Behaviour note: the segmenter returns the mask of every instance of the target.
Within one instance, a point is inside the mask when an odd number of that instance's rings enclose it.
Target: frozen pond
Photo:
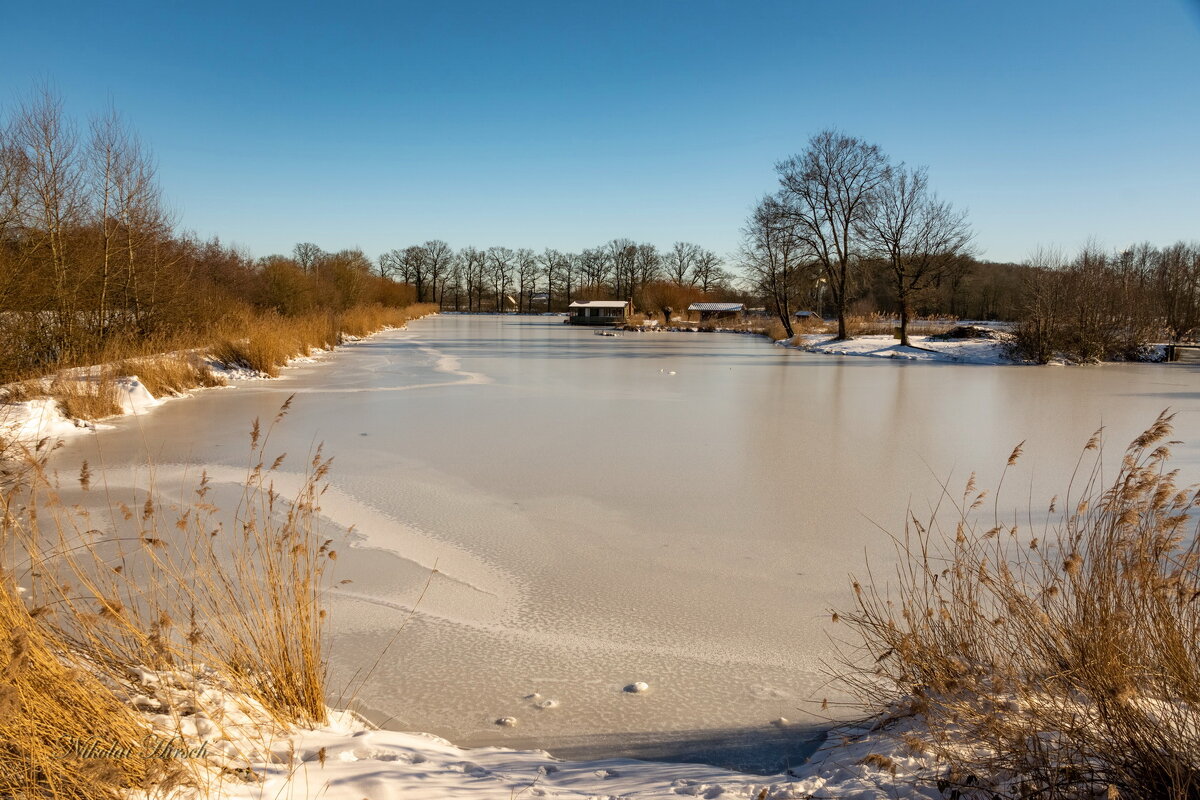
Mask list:
[[[1104,423],[1112,457],[1167,405],[1179,411],[1177,460],[1188,479],[1200,479],[1200,373],[1195,365],[1109,365],[1101,367],[985,367],[832,357],[776,348],[761,338],[726,334],[630,334],[610,339],[542,317],[438,316],[347,348],[326,362],[287,370],[285,378],[201,393],[72,443],[58,455],[63,470],[83,459],[105,466],[114,490],[144,480],[148,460],[165,495],[205,467],[219,481],[235,482],[245,474],[247,430],[255,416],[268,421],[291,392],[295,406],[270,447],[300,460],[319,441],[336,460],[323,511],[341,526],[357,525],[356,547],[341,548],[336,577],[354,579],[334,595],[331,646],[335,690],[372,665],[407,616],[436,561],[438,571],[414,615],[356,694],[358,703],[388,727],[437,733],[458,744],[539,747],[564,756],[628,754],[698,760],[768,771],[802,759],[821,729],[828,637],[839,633],[827,610],[849,604],[848,573],[861,572],[865,554],[886,574],[891,547],[881,528],[900,531],[909,505],[922,517],[947,477],[957,491],[973,469],[989,487],[1015,443],[1026,439],[1026,455],[1006,480],[1001,515],[1034,496],[1040,505],[1062,489],[1084,441]],[[650,684],[642,695],[622,691],[635,680]],[[511,729],[494,724],[507,715],[519,720]]]

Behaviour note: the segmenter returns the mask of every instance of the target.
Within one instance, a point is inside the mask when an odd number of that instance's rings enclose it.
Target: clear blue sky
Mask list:
[[[312,240],[328,250],[359,245],[371,254],[436,237],[464,245],[580,249],[620,235],[659,244],[690,239],[723,253],[733,250],[748,208],[774,184],[773,166],[822,128],[835,127],[879,144],[894,159],[927,166],[940,195],[969,209],[984,258],[1021,261],[1038,245],[1077,246],[1092,235],[1106,246],[1200,238],[1200,0],[1172,0],[761,2],[670,1],[442,2],[79,2],[39,3],[0,0],[0,103],[12,104],[39,81],[50,81],[80,116],[114,103],[156,152],[166,193],[184,227],[243,245],[256,255],[289,251],[295,241]]]

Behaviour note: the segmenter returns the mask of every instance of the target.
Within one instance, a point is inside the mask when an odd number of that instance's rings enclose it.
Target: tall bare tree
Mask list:
[[[532,249],[522,248],[515,252],[515,271],[518,294],[518,312],[523,311],[532,312],[532,296],[536,283],[538,271],[538,258]]]
[[[402,277],[404,269],[404,251],[397,249],[392,249],[381,254],[377,260],[378,273],[380,277],[393,280]],[[311,271],[316,261],[316,256],[313,261],[306,264],[299,256],[300,248],[306,245],[302,244],[296,245],[295,251],[297,255],[295,259],[305,271]]]
[[[442,301],[441,292],[444,286],[447,272],[454,254],[454,250],[443,240],[431,240],[424,243],[423,247],[427,256],[428,283],[431,291],[430,301],[440,305]]]
[[[862,235],[862,223],[870,212],[876,191],[889,175],[888,161],[877,146],[833,130],[826,130],[812,137],[805,151],[775,165],[781,186],[780,199],[793,221],[798,239],[823,268],[838,317],[838,339],[847,339],[846,316],[849,303],[853,272],[867,253],[867,243]]]
[[[1162,309],[1163,321],[1175,342],[1191,336],[1200,328],[1200,245],[1179,242],[1159,252],[1152,274],[1152,279],[1158,307]]]
[[[744,229],[741,250],[741,262],[754,288],[765,297],[771,309],[783,326],[789,338],[794,335],[792,317],[794,302],[813,285],[812,270],[803,257],[804,250],[794,230],[794,224],[776,196],[766,196],[759,202]]]
[[[474,247],[467,247],[460,251],[459,256],[463,263],[464,280],[467,297],[468,311],[481,311],[483,289],[485,285],[486,274],[487,256],[485,252]]]
[[[695,244],[676,241],[665,257],[665,270],[667,279],[677,284],[693,283],[693,268],[700,248]]]
[[[293,258],[305,272],[312,272],[323,254],[322,249],[314,243],[308,242],[302,242],[295,245],[293,249]]]
[[[505,300],[512,286],[514,268],[517,256],[511,248],[495,246],[487,250],[487,260],[488,274],[495,299],[495,311],[500,312],[505,311]]]
[[[554,249],[548,248],[543,251],[538,260],[542,276],[545,280],[547,296],[547,304],[546,311],[553,311],[554,286],[559,282],[562,271],[563,254]]]
[[[702,292],[707,293],[717,288],[725,283],[728,277],[722,266],[723,262],[720,256],[712,251],[702,248],[697,248],[693,271],[693,285],[697,286]]]
[[[612,239],[602,248],[611,266],[613,278],[613,289],[616,296],[623,298],[630,296],[633,292],[637,273],[637,245],[631,240],[626,238]]]
[[[57,332],[62,341],[72,341],[78,318],[76,314],[78,282],[72,279],[71,272],[76,263],[71,251],[72,233],[83,222],[86,209],[85,175],[78,134],[72,122],[63,115],[61,98],[45,87],[21,105],[11,130],[12,143],[23,152],[24,174],[24,222],[33,251],[44,253],[49,275],[49,302],[54,309]]]
[[[929,191],[926,168],[908,169],[901,165],[891,170],[875,191],[875,198],[862,223],[864,234],[876,253],[889,263],[894,282],[900,314],[900,343],[909,346],[908,328],[914,297],[929,287],[967,254],[971,235],[965,212],[955,210],[949,203],[940,200]]]
[[[642,243],[637,246],[636,257],[636,275],[638,287],[643,287],[647,284],[658,279],[662,270],[662,257],[655,245],[648,243]]]
[[[403,251],[401,263],[401,273],[404,281],[413,285],[416,291],[417,302],[424,302],[426,298],[426,290],[428,285],[430,260],[428,251],[425,247],[418,245],[412,245]]]

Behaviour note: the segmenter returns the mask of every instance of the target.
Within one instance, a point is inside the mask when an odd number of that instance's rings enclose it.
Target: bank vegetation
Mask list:
[[[344,334],[360,336],[385,326],[404,323],[416,299],[414,288],[380,275],[362,251],[312,252],[303,264],[284,259],[255,259],[236,248],[181,232],[164,202],[152,155],[114,109],[81,124],[64,113],[62,99],[46,90],[35,94],[0,118],[0,341],[0,385],[20,384],[90,365],[116,365],[155,354],[211,350],[230,362],[272,374],[286,358],[337,343]],[[177,374],[189,368],[165,365]]]

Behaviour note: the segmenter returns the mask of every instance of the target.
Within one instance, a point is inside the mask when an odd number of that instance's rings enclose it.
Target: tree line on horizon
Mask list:
[[[152,156],[113,109],[80,124],[64,114],[61,98],[44,90],[0,117],[0,315],[0,333],[8,344],[0,356],[0,379],[13,379],[50,365],[87,364],[132,341],[189,346],[256,315],[333,314],[367,303],[395,307],[423,301],[454,311],[563,311],[573,300],[621,298],[652,314],[706,300],[732,301],[767,309],[791,336],[796,310],[835,316],[843,337],[849,315],[899,315],[902,334],[913,315],[1014,321],[1026,356],[1041,361],[1055,349],[1085,358],[1119,356],[1156,337],[1191,338],[1200,326],[1200,245],[1181,243],[1161,248],[1145,244],[1106,255],[1090,244],[1075,257],[1040,252],[1026,264],[996,264],[975,257],[967,217],[930,190],[927,169],[892,163],[876,145],[830,130],[814,136],[804,151],[777,164],[778,187],[754,205],[737,252],[724,257],[696,243],[677,241],[669,249],[620,237],[578,252],[498,246],[454,248],[438,239],[386,251],[374,260],[357,248],[328,251],[310,242],[299,243],[290,254],[256,258],[237,248],[182,232],[163,201]]]

